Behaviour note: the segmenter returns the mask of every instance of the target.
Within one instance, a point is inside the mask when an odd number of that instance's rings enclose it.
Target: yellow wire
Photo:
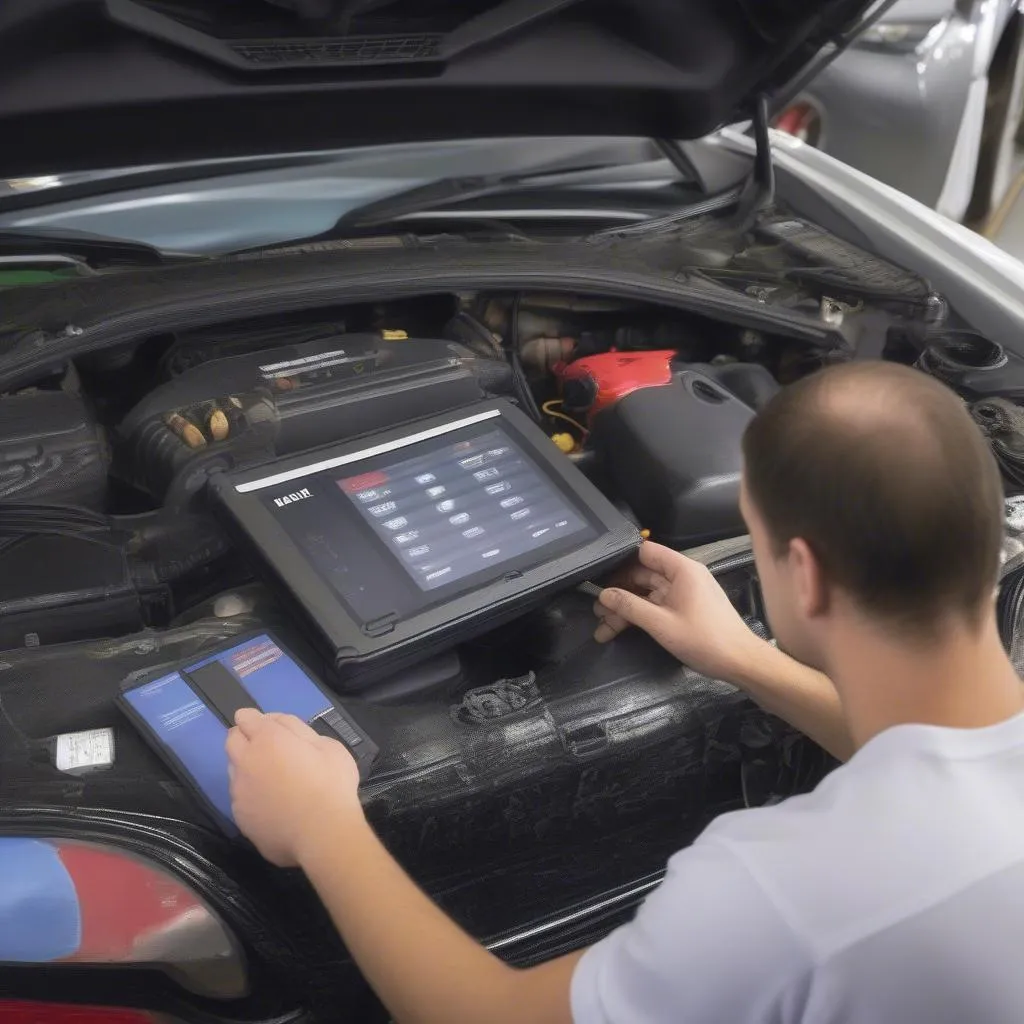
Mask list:
[[[589,433],[588,429],[572,417],[554,408],[556,406],[562,406],[563,402],[560,400],[550,400],[542,404],[542,410],[547,416],[567,421],[578,429],[585,435]]]

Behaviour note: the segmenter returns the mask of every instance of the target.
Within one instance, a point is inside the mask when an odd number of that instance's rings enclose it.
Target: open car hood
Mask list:
[[[679,139],[701,137],[722,124],[749,117],[756,96],[771,97],[815,60],[820,51],[843,46],[858,30],[868,0],[407,0],[3,0],[0,11],[0,178],[258,154],[281,154],[386,142],[523,135],[625,135]]]

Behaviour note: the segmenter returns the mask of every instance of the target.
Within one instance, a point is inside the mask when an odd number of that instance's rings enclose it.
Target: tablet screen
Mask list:
[[[332,707],[332,702],[297,663],[266,634],[245,641],[229,649],[185,667],[184,672],[194,681],[209,703],[215,704],[227,720],[233,721],[235,711],[240,707],[255,707],[265,712],[292,714],[308,723]]]
[[[178,760],[208,803],[222,820],[220,825],[230,834],[237,834],[232,818],[226,748],[227,728],[218,716],[207,706],[179,673],[175,672],[123,693],[124,699],[145,723],[154,737]]]
[[[336,481],[387,549],[422,590],[432,590],[539,550],[556,541],[584,531],[588,524],[505,433],[493,430],[415,457],[402,459],[369,472]]]
[[[330,583],[356,621],[371,623],[388,616],[398,621],[459,593],[552,559],[597,537],[597,531],[586,513],[501,425],[488,422],[361,459],[355,458],[339,469],[318,469],[291,482],[291,489],[267,487],[259,500],[305,555],[311,568]]]

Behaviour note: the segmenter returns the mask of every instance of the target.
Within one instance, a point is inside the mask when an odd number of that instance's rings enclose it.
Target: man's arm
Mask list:
[[[825,675],[801,664],[757,636],[745,624],[707,567],[663,546],[647,542],[641,545],[639,563],[625,574],[622,587],[604,589],[595,610],[600,620],[595,636],[600,642],[608,642],[629,625],[639,627],[684,663],[705,674],[737,685],[768,711],[786,720],[840,760],[848,759],[854,750],[836,688]]]
[[[338,742],[319,736],[298,719],[241,710],[228,740],[233,808],[237,824],[269,861],[283,867],[300,867],[312,883],[364,975],[399,1024],[571,1024],[570,984],[580,952],[534,968],[521,970],[508,966],[471,938],[430,901],[388,853],[365,820],[357,794],[358,771],[348,751]]]
[[[700,839],[670,860],[664,883],[648,896],[633,920],[590,949],[523,971],[508,966],[486,951],[429,901],[385,850],[364,819],[357,794],[358,770],[349,752],[337,741],[321,737],[296,718],[241,710],[228,739],[233,813],[240,828],[271,863],[305,870],[361,970],[399,1024],[573,1024],[611,1024],[686,1020],[763,1022],[787,1020],[791,986],[805,976],[812,959],[721,830],[713,837]]]
[[[827,676],[802,664],[758,637],[758,649],[743,663],[737,666],[728,680],[741,688],[765,710],[783,719],[817,743],[840,761],[849,760],[855,749],[846,722],[838,693]]]
[[[385,849],[361,815],[357,820],[325,826],[312,847],[303,852],[300,862],[363,973],[399,1024],[571,1024],[569,993],[572,972],[582,953],[572,954],[530,970],[518,970],[505,964],[465,933],[423,894]]]

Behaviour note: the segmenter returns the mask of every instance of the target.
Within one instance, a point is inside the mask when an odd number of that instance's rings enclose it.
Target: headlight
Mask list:
[[[929,48],[940,38],[945,30],[947,23],[945,19],[939,22],[928,21],[924,22],[877,22],[857,37],[854,45],[861,48],[898,53],[909,53],[920,52]]]
[[[145,858],[99,844],[52,839],[0,836],[0,963],[63,965],[78,967],[148,966],[165,972],[187,991],[214,998],[237,999],[248,993],[248,980],[241,950],[224,923],[188,885]]]

